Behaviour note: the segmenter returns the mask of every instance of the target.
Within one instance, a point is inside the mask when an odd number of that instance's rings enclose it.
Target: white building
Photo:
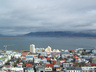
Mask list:
[[[40,52],[44,52],[44,48],[36,48],[35,51],[36,53]]]
[[[57,49],[53,49],[53,52],[59,52],[61,51]]]
[[[33,55],[26,55],[26,61],[33,61]]]
[[[35,46],[36,45],[32,44],[30,46],[30,52],[35,53],[36,51],[35,50]]]
[[[46,67],[45,70],[45,72],[52,72],[52,67]]]
[[[51,47],[49,45],[45,50],[45,52],[52,52]]]
[[[65,68],[68,67],[72,67],[73,65],[73,63],[63,63],[63,67]]]
[[[82,71],[81,67],[66,67],[65,70],[65,72],[82,72]]]
[[[80,67],[82,68],[82,72],[95,72],[96,67]]]

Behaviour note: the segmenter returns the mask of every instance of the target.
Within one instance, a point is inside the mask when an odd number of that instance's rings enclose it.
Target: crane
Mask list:
[[[14,46],[16,44],[11,44],[13,45],[4,45],[5,49],[6,52],[8,46]]]

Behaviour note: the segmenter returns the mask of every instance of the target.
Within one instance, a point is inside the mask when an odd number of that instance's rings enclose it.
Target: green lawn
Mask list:
[[[4,57],[0,58],[0,60],[7,58],[5,55]]]

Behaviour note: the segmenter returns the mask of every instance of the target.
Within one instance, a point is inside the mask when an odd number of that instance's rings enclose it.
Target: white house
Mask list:
[[[82,72],[82,71],[81,67],[66,67],[65,71],[68,72]]]
[[[45,67],[45,72],[52,72],[52,67]]]
[[[68,67],[72,67],[73,65],[73,63],[63,63],[63,67],[65,68]]]
[[[82,72],[95,72],[96,67],[80,67],[82,68]]]

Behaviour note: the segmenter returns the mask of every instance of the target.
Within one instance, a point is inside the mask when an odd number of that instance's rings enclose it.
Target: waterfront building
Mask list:
[[[36,45],[32,44],[30,46],[30,52],[35,53],[36,51],[35,50],[35,46]]]
[[[51,47],[49,45],[45,50],[45,52],[52,52]]]
[[[38,52],[36,53],[40,52],[44,52],[44,48],[35,48],[35,52]]]

